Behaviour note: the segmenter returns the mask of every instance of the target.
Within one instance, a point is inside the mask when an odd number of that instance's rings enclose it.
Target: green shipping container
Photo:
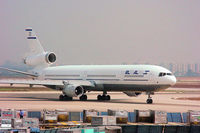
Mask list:
[[[81,133],[94,133],[94,129],[89,129],[85,128],[87,129],[83,129],[82,128]]]

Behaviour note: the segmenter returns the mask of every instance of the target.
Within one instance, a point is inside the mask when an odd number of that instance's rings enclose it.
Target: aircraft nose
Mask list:
[[[172,86],[176,84],[176,80],[177,81],[175,76],[172,76],[170,79],[170,85]]]

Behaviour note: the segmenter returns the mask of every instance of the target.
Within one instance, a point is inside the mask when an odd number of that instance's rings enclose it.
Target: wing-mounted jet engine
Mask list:
[[[84,91],[83,87],[79,86],[72,85],[68,85],[64,87],[66,88],[63,89],[64,94],[65,94],[70,97],[77,97],[82,95]]]
[[[64,87],[62,91],[63,91],[63,95],[60,95],[59,100],[63,101],[68,100],[72,100],[74,96],[75,97],[79,97],[83,95],[84,94],[84,90],[82,86],[78,85],[70,84],[67,82],[63,81]]]

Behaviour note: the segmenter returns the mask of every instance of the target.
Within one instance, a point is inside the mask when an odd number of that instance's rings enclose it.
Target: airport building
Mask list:
[[[200,74],[200,64],[198,63],[181,63],[183,64],[179,63],[181,64],[172,63],[164,64],[166,63],[162,63],[158,64],[160,65],[167,68],[173,73],[177,76],[199,76]]]

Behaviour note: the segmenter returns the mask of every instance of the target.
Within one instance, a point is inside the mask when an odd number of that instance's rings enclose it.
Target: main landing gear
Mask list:
[[[104,90],[103,95],[98,95],[97,98],[98,101],[108,100],[109,101],[111,99],[109,94],[108,96],[106,90],[105,92]]]
[[[72,101],[74,99],[71,97],[66,96],[68,95],[60,95],[59,98],[60,101]]]
[[[152,93],[148,92],[147,95],[148,93],[148,99],[146,101],[147,104],[152,104],[153,102],[153,101],[150,95]]]
[[[83,95],[79,97],[80,101],[87,101],[87,95],[83,94]]]

